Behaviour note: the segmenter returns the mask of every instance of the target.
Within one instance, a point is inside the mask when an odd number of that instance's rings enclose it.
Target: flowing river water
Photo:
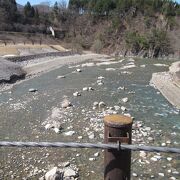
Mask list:
[[[0,93],[0,140],[15,141],[42,141],[89,142],[94,143],[99,142],[103,142],[103,120],[104,114],[117,113],[121,114],[122,110],[113,109],[114,106],[124,106],[128,110],[125,112],[130,114],[134,117],[133,140],[133,144],[138,144],[174,147],[179,147],[180,139],[180,112],[168,102],[158,91],[148,84],[153,72],[167,71],[172,61],[154,60],[137,60],[127,59],[123,61],[114,62],[110,64],[94,62],[95,66],[89,67],[81,63],[74,66],[67,65],[16,85],[12,89]],[[51,167],[58,166],[63,162],[69,162],[79,169],[79,179],[103,179],[103,151],[94,149],[66,149],[44,148],[10,148],[0,147],[0,179],[37,179],[45,174]],[[132,179],[178,179],[180,170],[180,156],[176,154],[132,152]],[[45,125],[52,122],[59,123],[62,127],[61,133],[56,133],[51,129],[46,130]],[[61,109],[61,103],[66,96],[73,105],[73,107],[66,109]],[[93,104],[96,100],[98,102],[102,101],[106,104],[106,108],[93,109]],[[98,76],[103,76],[102,85],[97,85]],[[85,87],[92,87],[94,91],[81,91]],[[39,90],[35,93],[27,92],[31,87]],[[75,91],[81,92],[81,96],[76,97],[72,96]],[[126,104],[121,101],[123,97],[128,97],[129,100]],[[83,72],[76,72],[76,68],[80,68]],[[69,137],[65,132],[73,132]],[[65,76],[65,78],[57,78],[57,76]],[[125,91],[124,89],[118,87],[125,87]]]

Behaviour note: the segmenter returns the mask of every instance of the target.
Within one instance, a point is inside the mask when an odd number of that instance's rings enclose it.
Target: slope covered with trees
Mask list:
[[[172,39],[178,46],[178,38],[173,37],[173,32],[178,35],[179,29],[180,5],[172,0],[69,0],[69,4],[67,6],[66,1],[62,0],[58,3],[57,1],[48,11],[40,11],[40,9],[32,6],[29,2],[25,5],[23,11],[18,11],[16,1],[14,0],[0,0],[0,18],[1,22],[0,31],[18,31],[34,33],[36,32],[47,33],[47,27],[52,26],[57,29],[63,30],[66,32],[65,41],[72,43],[78,49],[91,49],[97,52],[103,52],[127,55],[137,55],[147,57],[158,57],[175,53],[178,56],[179,47],[172,46]]]

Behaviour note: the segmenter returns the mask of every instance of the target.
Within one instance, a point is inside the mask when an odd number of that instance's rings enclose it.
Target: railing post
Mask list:
[[[131,159],[131,151],[129,150],[118,150],[112,149],[114,150],[109,149],[111,150],[105,150],[104,155],[104,168],[105,166],[104,175],[104,180],[130,180]],[[104,117],[104,137],[105,143],[118,143],[116,142],[131,144],[132,124],[132,119],[129,117],[121,115],[109,115]]]

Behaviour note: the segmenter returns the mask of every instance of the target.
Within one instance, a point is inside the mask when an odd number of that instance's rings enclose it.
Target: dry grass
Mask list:
[[[62,52],[63,51],[64,51],[68,50],[63,47],[59,45],[51,45],[49,46],[55,49]]]
[[[10,54],[15,55],[19,55],[19,53],[16,47],[4,46],[5,47],[1,46],[0,47],[0,55],[5,55]]]
[[[1,56],[6,55],[19,55],[19,53],[18,49],[22,49],[20,48],[27,49],[25,48],[30,49],[37,49],[48,48],[52,48],[62,52],[62,51],[66,51],[66,49],[59,45],[51,45],[41,44],[43,45],[37,44],[33,44],[35,45],[29,44],[14,44],[16,45],[12,44],[8,44],[5,46],[4,44],[0,44],[0,54]]]

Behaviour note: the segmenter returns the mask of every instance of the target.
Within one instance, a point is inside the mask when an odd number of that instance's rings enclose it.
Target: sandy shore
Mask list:
[[[179,109],[180,109],[180,61],[173,63],[169,69],[169,71],[167,72],[154,73],[150,82],[152,84],[158,89],[171,104],[175,106]]]

